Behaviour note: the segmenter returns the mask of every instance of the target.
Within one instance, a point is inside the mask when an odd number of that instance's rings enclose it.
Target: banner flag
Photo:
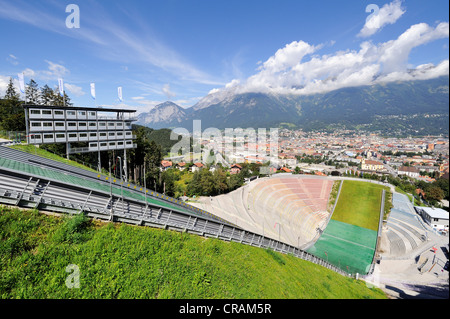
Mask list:
[[[61,97],[65,96],[64,95],[64,86],[63,79],[61,78],[58,79],[59,87],[59,92]]]
[[[122,92],[122,87],[118,87],[118,97],[121,103],[123,101]]]
[[[19,81],[19,85],[21,93],[25,93],[25,91],[24,76],[23,72],[18,74]]]
[[[90,83],[91,95],[94,100],[96,99],[95,90],[95,83]]]

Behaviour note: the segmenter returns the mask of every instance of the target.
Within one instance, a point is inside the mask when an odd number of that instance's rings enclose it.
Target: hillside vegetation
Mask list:
[[[368,288],[364,282],[341,276],[325,268],[294,257],[255,247],[182,233],[151,228],[92,221],[82,215],[60,217],[45,215],[35,211],[25,211],[0,206],[0,298],[195,298],[349,298],[385,298],[384,293],[377,289]],[[73,271],[65,272],[68,265],[76,265],[79,270],[79,288],[67,288],[66,281]]]

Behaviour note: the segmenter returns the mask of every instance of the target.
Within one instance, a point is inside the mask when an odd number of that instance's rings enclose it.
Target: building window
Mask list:
[[[30,114],[41,114],[41,111],[39,110],[30,110]]]
[[[51,115],[52,113],[52,111],[50,110],[43,110],[42,113],[44,115]]]
[[[56,138],[65,138],[65,134],[59,133],[60,134],[56,134]]]

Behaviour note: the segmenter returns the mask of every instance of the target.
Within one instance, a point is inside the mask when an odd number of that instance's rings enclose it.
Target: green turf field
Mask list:
[[[373,259],[377,237],[377,232],[372,230],[334,220],[330,220],[329,224],[322,235],[312,248],[308,252],[323,259],[349,273],[355,273],[366,274]]]
[[[350,273],[355,273],[366,274],[369,268],[373,258],[376,246],[378,225],[379,221],[382,191],[386,187],[379,185],[361,181],[351,181],[345,180],[343,183],[336,207],[331,219],[323,233],[314,245],[307,251]]]
[[[331,219],[377,231],[378,227],[381,201],[381,194],[384,187],[380,185],[366,182],[344,180],[343,184],[335,210]]]

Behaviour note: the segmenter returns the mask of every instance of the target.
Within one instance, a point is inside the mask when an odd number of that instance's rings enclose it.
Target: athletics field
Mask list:
[[[354,273],[367,274],[375,253],[382,195],[382,190],[387,188],[383,186],[367,182],[354,181],[344,180],[335,210],[332,217],[318,241],[307,251],[350,273]]]

